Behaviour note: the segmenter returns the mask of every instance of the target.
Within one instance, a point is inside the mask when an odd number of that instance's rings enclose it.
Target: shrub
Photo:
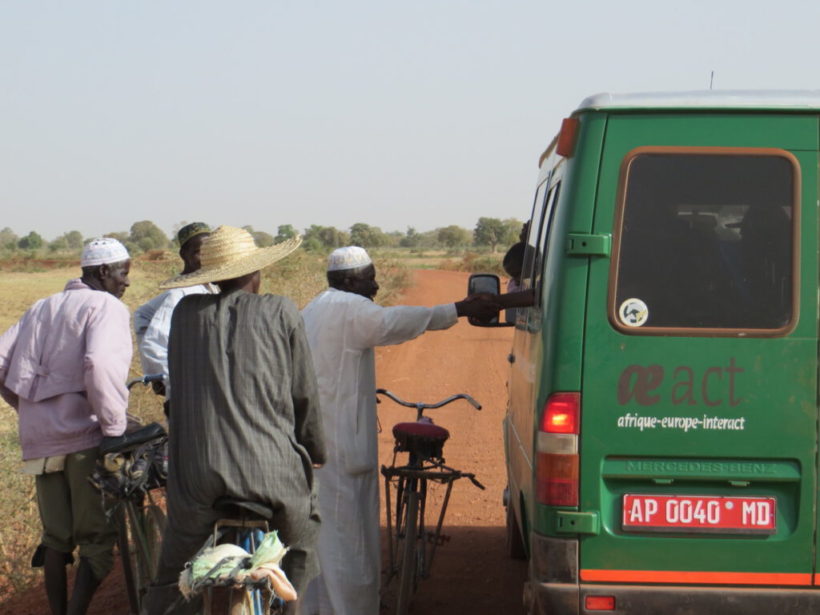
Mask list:
[[[474,273],[493,273],[502,276],[506,275],[501,265],[502,261],[503,255],[499,254],[481,254],[474,252],[465,252],[463,256],[459,259],[448,259],[441,262],[440,267],[441,269]]]

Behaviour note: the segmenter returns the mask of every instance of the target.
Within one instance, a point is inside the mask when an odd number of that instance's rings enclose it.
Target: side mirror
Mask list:
[[[496,295],[500,295],[500,280],[498,276],[494,274],[472,274],[469,279],[468,284],[468,295],[487,293]],[[489,321],[480,321],[470,316],[468,320],[471,325],[485,327],[497,327],[514,326],[514,322],[499,322],[499,318],[496,317]]]
[[[468,286],[468,295],[485,293],[494,294],[500,294],[500,280],[498,276],[493,274],[473,274],[469,277]]]

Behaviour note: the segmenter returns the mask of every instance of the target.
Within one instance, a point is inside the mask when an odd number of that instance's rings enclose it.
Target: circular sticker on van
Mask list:
[[[644,301],[636,298],[630,298],[623,301],[619,309],[619,316],[622,323],[631,327],[639,327],[643,325],[647,322],[649,311],[647,306]]]

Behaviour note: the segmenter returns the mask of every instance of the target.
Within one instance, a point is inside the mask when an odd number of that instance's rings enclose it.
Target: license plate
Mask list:
[[[732,497],[685,495],[687,496],[630,494],[624,494],[623,499],[623,519],[622,526],[624,531],[695,532],[773,534],[776,530],[776,499],[772,497]]]

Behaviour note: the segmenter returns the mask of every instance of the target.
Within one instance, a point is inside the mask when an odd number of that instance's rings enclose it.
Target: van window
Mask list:
[[[535,257],[536,253],[535,246],[538,240],[538,233],[543,213],[543,207],[544,197],[549,181],[548,179],[539,185],[536,194],[531,217],[528,226],[528,230],[526,240],[525,253],[522,270],[522,284],[524,288],[532,288],[533,284],[533,274],[535,263]]]
[[[524,288],[536,288],[536,304],[540,305],[541,300],[539,291],[544,265],[544,260],[549,232],[553,216],[554,206],[560,190],[560,182],[556,182],[548,191],[542,209],[535,210],[530,224],[525,254],[524,281]],[[540,188],[538,195],[542,194]],[[542,187],[546,186],[547,181]]]
[[[540,229],[535,251],[535,266],[532,286],[537,289],[536,298],[537,305],[541,305],[541,284],[547,252],[548,242],[555,210],[554,206],[560,192],[560,181],[551,187],[547,195],[542,222]]]
[[[669,329],[689,329],[694,334],[735,335],[743,330],[759,335],[787,333],[796,321],[797,263],[796,239],[798,223],[799,165],[786,151],[741,149],[638,148],[628,155],[623,165],[610,294],[610,319],[617,328],[628,333],[670,334]]]

